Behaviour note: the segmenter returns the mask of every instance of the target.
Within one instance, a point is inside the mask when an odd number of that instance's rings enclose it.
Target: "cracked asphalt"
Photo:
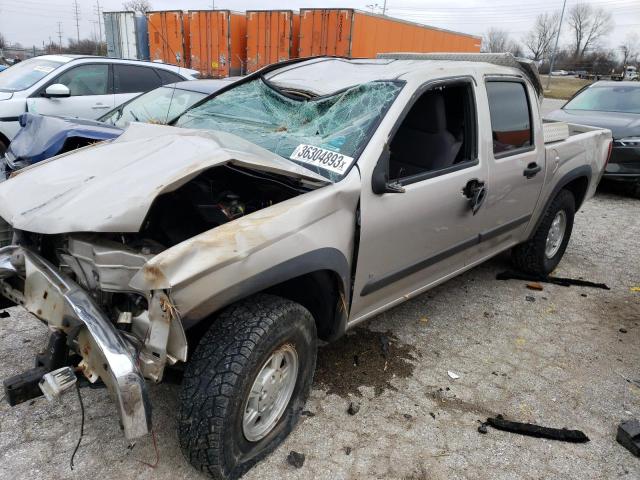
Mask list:
[[[610,290],[544,284],[544,291],[529,291],[523,281],[495,281],[495,274],[509,268],[508,257],[503,255],[379,316],[338,343],[320,349],[319,370],[305,417],[284,444],[243,478],[330,479],[400,478],[409,479],[587,479],[640,478],[640,461],[615,442],[617,424],[623,419],[640,418],[640,357],[640,294],[630,288],[640,285],[640,200],[601,192],[578,213],[571,242],[555,275],[608,283]],[[181,456],[176,435],[177,385],[151,386],[159,461],[153,469],[156,458],[151,438],[140,440],[131,449],[120,434],[115,409],[104,390],[82,389],[87,416],[83,441],[71,472],[68,462],[79,435],[80,410],[76,394],[67,394],[59,405],[50,405],[42,398],[10,409],[4,402],[0,408],[0,479],[173,479],[202,478]],[[0,318],[0,378],[6,378],[31,366],[35,354],[46,338],[46,329],[34,319],[11,308],[9,318]],[[583,430],[592,441],[585,444],[571,444],[526,437],[490,429],[484,436],[477,431],[479,421],[499,413],[515,420]],[[299,470],[286,463],[286,456],[293,450],[304,454],[307,460]],[[362,407],[356,415],[348,415],[347,408],[352,400]],[[382,344],[389,342],[388,358],[382,356]],[[448,370],[460,376],[456,381],[447,375]]]

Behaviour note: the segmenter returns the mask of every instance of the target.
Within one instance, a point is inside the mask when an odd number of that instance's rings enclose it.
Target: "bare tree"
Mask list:
[[[5,38],[1,32],[0,35],[0,48],[5,48],[7,45],[6,39]]]
[[[626,66],[630,64],[638,62],[638,58],[640,55],[640,40],[638,36],[639,35],[634,32],[627,34],[623,43],[620,47],[623,57],[622,62],[622,66]]]
[[[139,12],[140,13],[145,14],[151,10],[152,6],[149,0],[128,0],[123,3],[123,9],[129,11]]]
[[[539,14],[532,29],[525,35],[522,41],[525,47],[530,53],[534,60],[538,61],[549,57],[552,43],[558,33],[559,23],[559,12],[552,13],[547,13]]]
[[[569,10],[568,19],[568,24],[572,31],[573,39],[573,55],[575,59],[582,59],[588,49],[595,47],[601,39],[607,35],[613,26],[612,18],[610,13],[601,8],[595,8],[586,3],[577,3]]]
[[[512,54],[517,57],[522,56],[523,53],[520,44],[510,38],[508,32],[491,27],[483,37],[481,51],[487,53],[503,53],[507,52]]]
[[[490,28],[487,32],[483,37],[482,42],[482,51],[489,53],[501,53],[507,51],[508,46],[509,42],[509,37],[508,32],[495,28]]]

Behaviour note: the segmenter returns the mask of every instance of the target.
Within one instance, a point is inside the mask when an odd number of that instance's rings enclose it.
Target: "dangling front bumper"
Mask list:
[[[0,249],[0,308],[8,302],[21,306],[53,328],[63,331],[77,342],[78,352],[83,358],[80,366],[88,378],[99,376],[106,385],[116,403],[126,438],[131,439],[148,434],[151,430],[151,407],[144,378],[137,364],[135,349],[116,328],[87,292],[39,255],[21,246],[8,246]]]

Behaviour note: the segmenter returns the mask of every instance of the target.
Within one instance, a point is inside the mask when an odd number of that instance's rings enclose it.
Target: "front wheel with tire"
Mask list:
[[[561,190],[550,204],[532,237],[527,241],[515,247],[512,251],[512,259],[516,267],[525,272],[545,276],[552,272],[560,261],[566,249],[572,231],[575,212],[575,198],[569,190]]]
[[[183,453],[193,466],[217,479],[237,479],[279,445],[295,426],[310,391],[315,367],[317,343],[315,322],[309,311],[297,303],[275,296],[261,294],[236,304],[222,312],[199,343],[186,369],[181,391],[178,419],[178,434]]]

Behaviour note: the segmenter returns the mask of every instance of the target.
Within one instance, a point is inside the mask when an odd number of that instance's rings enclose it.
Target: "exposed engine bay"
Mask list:
[[[17,232],[19,242],[38,252],[62,273],[87,291],[116,328],[128,338],[138,353],[141,371],[147,379],[160,382],[165,366],[186,360],[187,350],[186,336],[180,321],[179,305],[174,305],[167,292],[137,291],[129,285],[131,280],[150,259],[165,250],[197,235],[239,218],[309,191],[309,187],[292,178],[265,172],[260,172],[225,164],[203,172],[177,189],[158,197],[152,206],[139,233],[101,233],[76,233],[60,235],[43,235]],[[91,381],[99,377],[85,364],[86,375]],[[21,285],[15,284],[16,290],[20,290]],[[10,282],[20,282],[16,277]]]

